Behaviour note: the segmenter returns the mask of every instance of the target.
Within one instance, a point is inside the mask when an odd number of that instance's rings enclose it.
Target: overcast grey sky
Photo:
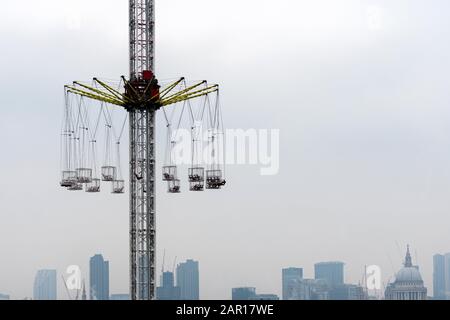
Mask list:
[[[313,277],[313,263],[326,260],[346,261],[346,281],[356,283],[362,279],[364,265],[380,264],[385,283],[401,265],[407,242],[412,246],[414,263],[418,262],[430,294],[432,289],[432,254],[450,251],[450,96],[448,88],[450,44],[450,3],[445,0],[344,0],[215,1],[207,0],[157,0],[157,76],[164,79],[182,76],[192,79],[208,79],[221,85],[225,123],[228,128],[281,129],[281,169],[278,176],[261,177],[256,166],[232,166],[228,168],[228,186],[219,193],[168,195],[162,182],[158,183],[157,217],[159,264],[165,247],[168,267],[176,255],[179,261],[192,258],[200,261],[201,297],[211,299],[230,298],[232,286],[255,286],[260,293],[281,293],[281,267],[304,266],[306,277]],[[95,76],[113,79],[128,74],[128,0],[70,0],[6,1],[0,13],[0,79],[1,105],[0,122],[2,182],[0,186],[0,291],[18,298],[31,296],[34,276],[38,268],[57,268],[61,273],[68,265],[79,264],[87,276],[88,257],[101,252],[110,263],[112,293],[128,292],[128,195],[116,197],[105,192],[94,196],[83,193],[67,193],[59,187],[59,145],[63,100],[63,85],[74,80],[88,80]],[[65,299],[65,291],[60,283],[59,296]]]

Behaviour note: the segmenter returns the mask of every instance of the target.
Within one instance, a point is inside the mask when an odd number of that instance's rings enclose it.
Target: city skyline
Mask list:
[[[382,287],[374,291],[364,285],[373,274],[367,272],[357,284],[346,281],[345,262],[337,261],[315,262],[313,277],[304,277],[304,266],[285,267],[281,269],[280,288],[281,296],[277,293],[262,293],[255,287],[249,287],[241,286],[232,288],[232,294],[226,299],[236,300],[240,299],[247,300],[340,300],[385,299],[385,295],[393,284],[393,280],[400,281],[409,272],[402,269],[389,276],[392,280],[388,283],[383,281]],[[193,292],[194,296],[186,296],[186,292],[192,292],[192,288],[186,291],[183,286],[192,286],[192,281],[198,281],[201,277],[198,273],[198,262],[188,258],[185,262],[178,263],[175,268],[177,272],[165,271],[158,272],[159,279],[156,294],[158,300],[200,300],[200,294]],[[89,281],[89,291],[93,292],[91,287],[102,286],[107,281],[101,297],[97,297],[95,293],[89,296],[89,300],[129,300],[130,295],[126,293],[109,293],[109,261],[105,261],[102,254],[97,254],[90,258],[90,267],[88,271],[93,282]],[[34,283],[33,296],[35,300],[59,300],[74,299],[73,291],[65,292],[65,297],[56,294],[58,282],[56,276],[59,271],[52,269],[42,269],[37,272]],[[428,288],[428,293],[424,295],[430,299],[448,300],[446,293],[448,274],[450,269],[447,261],[450,253],[445,254],[434,254],[433,259],[434,269],[433,276],[434,282],[433,287]],[[325,285],[326,295],[312,297],[303,290],[309,290],[318,285]],[[418,271],[420,266],[413,265],[409,246],[408,244],[406,257],[402,265]],[[0,293],[0,300],[7,300],[11,298],[10,294]],[[83,300],[81,287],[76,294],[76,299]],[[80,281],[85,287],[85,281],[81,273]],[[296,286],[301,285],[302,292],[297,292]],[[12,299],[28,299],[25,297],[12,297]],[[181,281],[174,274],[185,274],[180,277]],[[63,275],[62,280],[68,281]],[[186,281],[186,276],[192,280]],[[100,285],[97,277],[101,278]],[[445,290],[443,295],[440,290]],[[69,286],[68,282],[64,286]]]

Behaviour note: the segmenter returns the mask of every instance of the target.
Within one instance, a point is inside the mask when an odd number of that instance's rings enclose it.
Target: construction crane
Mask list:
[[[64,286],[66,290],[67,295],[69,299],[69,300],[73,300],[72,296],[71,295],[67,285],[66,280],[63,275],[61,275],[63,283],[64,283]]]
[[[155,75],[155,9],[154,0],[129,0],[129,59],[130,73],[129,78],[122,77],[121,86],[117,87],[94,77],[92,84],[78,82],[65,86],[66,106],[70,94],[84,99],[97,101],[104,105],[120,107],[127,111],[129,124],[129,176],[130,210],[129,214],[130,260],[130,295],[132,300],[155,300],[156,256],[155,157],[156,153],[155,140],[155,112],[171,105],[182,103],[214,94],[218,97],[219,89],[218,85],[209,85],[206,80],[190,84],[182,78],[162,88]],[[78,162],[73,160],[74,154],[80,151],[79,145],[90,128],[83,119],[83,112],[79,112],[77,125],[67,125],[63,135],[70,145],[67,150],[67,163],[63,169],[61,186],[73,191],[81,191],[84,184],[86,192],[100,192],[100,181],[112,182],[114,194],[122,194],[125,189],[124,180],[117,177],[117,167],[108,164],[101,168],[101,179],[93,176],[93,168],[89,168],[84,162],[76,167]],[[189,169],[190,191],[203,191],[206,179],[206,189],[219,189],[226,184],[224,173],[219,164],[214,163],[206,170],[196,165]],[[180,192],[180,183],[175,166],[171,163],[163,168],[163,180],[168,182],[168,190],[171,194]],[[216,108],[210,122],[213,129],[218,126],[220,114]],[[217,143],[217,133],[212,129],[211,144]],[[95,145],[97,139],[92,135],[90,142]],[[86,124],[80,125],[80,118]],[[111,124],[107,123],[106,128],[111,128]],[[74,143],[79,147],[71,148]]]

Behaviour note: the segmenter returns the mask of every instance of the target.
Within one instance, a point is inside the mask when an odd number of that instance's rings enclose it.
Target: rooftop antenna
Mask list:
[[[364,292],[368,294],[367,277],[367,265],[364,266],[363,284],[363,288]]]
[[[173,263],[173,265],[172,272],[175,273],[175,268],[177,260],[177,256],[176,255]]]
[[[163,259],[162,266],[162,275],[164,273],[165,267],[165,260],[166,250],[164,249]]]
[[[82,298],[80,298],[84,301],[88,299],[87,298],[85,287],[85,281],[83,278],[82,291]]]

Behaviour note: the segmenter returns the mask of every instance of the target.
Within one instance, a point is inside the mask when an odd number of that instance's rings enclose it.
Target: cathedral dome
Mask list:
[[[390,282],[386,289],[385,296],[386,300],[427,300],[427,290],[422,279],[418,266],[413,266],[409,248],[408,246],[406,255],[404,265],[397,273],[394,278],[392,282]]]
[[[422,279],[418,266],[413,266],[411,256],[409,251],[409,247],[408,245],[407,253],[405,259],[404,267],[401,269],[399,271],[395,276],[395,282],[406,282],[410,283],[413,282],[418,282],[423,283]]]
[[[420,272],[417,267],[403,267],[395,276],[395,281],[398,282],[422,282],[422,278]]]

